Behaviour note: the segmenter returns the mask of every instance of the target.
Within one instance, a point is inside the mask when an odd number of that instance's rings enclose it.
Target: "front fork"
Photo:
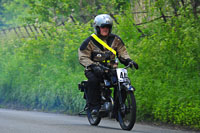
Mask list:
[[[122,92],[121,88],[122,90],[120,82],[118,82],[117,93],[117,97],[119,101],[118,100],[119,104],[119,107],[121,112],[124,113],[125,111],[125,104],[124,106],[122,96]]]
[[[126,108],[124,102],[123,104],[122,92],[122,88],[121,87],[123,83],[118,82],[118,87],[116,88],[117,90],[117,97],[119,101],[118,100],[119,104],[119,107],[121,112],[124,113],[125,113]],[[127,88],[123,91],[128,92],[129,92],[133,93],[135,90],[135,88],[129,84],[127,86],[127,83],[125,88]]]

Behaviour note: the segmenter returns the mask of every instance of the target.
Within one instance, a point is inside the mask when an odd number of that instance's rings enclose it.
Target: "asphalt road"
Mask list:
[[[190,133],[193,131],[187,131],[175,130],[161,127],[147,125],[135,124],[134,128],[130,131],[125,131],[121,130],[121,129],[118,122],[112,120],[102,119],[101,123],[97,126],[90,126],[88,121],[86,117],[72,116],[67,115],[63,114],[43,113],[41,112],[19,111],[13,110],[1,109],[0,110],[0,133],[120,133],[124,132],[145,133]]]

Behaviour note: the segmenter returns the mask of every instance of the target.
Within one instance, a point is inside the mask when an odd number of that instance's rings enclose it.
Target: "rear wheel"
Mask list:
[[[92,125],[96,126],[100,123],[101,119],[101,117],[97,115],[92,115],[90,109],[87,110],[87,115],[89,123]]]
[[[127,92],[123,92],[126,94],[122,95],[123,105],[120,106],[122,107],[118,109],[118,118],[121,128],[125,130],[131,130],[133,127],[135,123],[136,119],[136,103],[135,98],[133,92],[129,91]]]

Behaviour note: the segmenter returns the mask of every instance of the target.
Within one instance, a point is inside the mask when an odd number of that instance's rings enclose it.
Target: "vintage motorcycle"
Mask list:
[[[130,79],[128,77],[127,68],[131,67],[129,65],[124,68],[117,68],[113,69],[100,65],[103,68],[104,72],[104,79],[101,84],[100,86],[101,96],[101,108],[99,111],[98,115],[95,115],[91,114],[91,110],[88,108],[87,101],[87,81],[82,81],[79,85],[79,90],[83,92],[84,92],[84,97],[86,100],[86,105],[84,109],[85,112],[86,110],[88,120],[91,125],[93,125],[97,126],[100,122],[103,117],[115,118],[119,123],[122,129],[125,130],[131,130],[133,127],[135,123],[136,119],[136,103],[134,95],[135,88],[131,85]]]

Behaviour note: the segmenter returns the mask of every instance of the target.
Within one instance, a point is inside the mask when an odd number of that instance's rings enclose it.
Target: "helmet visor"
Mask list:
[[[110,24],[101,24],[101,26],[99,27],[104,28],[106,27],[110,29],[112,28],[112,25]]]

